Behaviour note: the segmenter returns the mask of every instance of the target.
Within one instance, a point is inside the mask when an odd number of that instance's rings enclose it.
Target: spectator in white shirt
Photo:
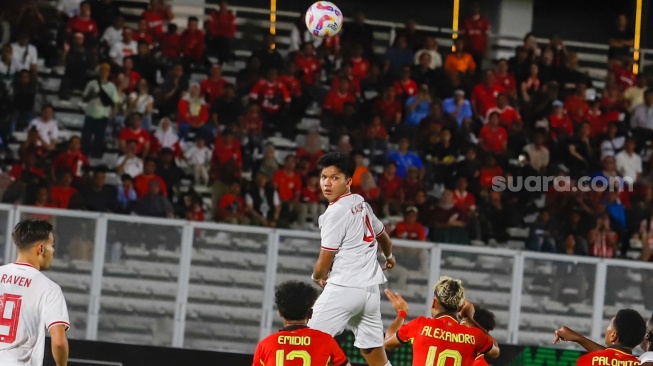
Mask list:
[[[186,153],[185,156],[193,168],[194,174],[195,184],[199,184],[203,185],[207,184],[209,179],[208,170],[212,152],[209,148],[205,146],[205,142],[203,137],[197,136],[195,143]]]
[[[618,136],[619,122],[608,122],[607,135],[601,144],[601,159],[608,156],[615,156],[623,150],[626,140],[625,136]]]
[[[58,0],[57,10],[62,13],[69,18],[71,18],[76,15],[79,15],[79,10],[82,0]]]
[[[139,158],[136,154],[137,144],[137,140],[128,140],[126,144],[125,155],[120,156],[117,161],[118,166],[117,166],[116,170],[119,175],[126,174],[130,175],[133,178],[143,173],[144,163],[143,165],[143,160]]]
[[[635,151],[635,143],[634,139],[630,138],[626,141],[624,150],[616,155],[616,168],[620,175],[625,179],[632,179],[632,182],[636,182],[641,178],[642,170],[642,161],[640,156]]]
[[[30,44],[30,39],[28,34],[24,33],[19,36],[19,37],[17,42],[12,43],[12,55],[17,67],[17,71],[27,70],[35,74],[37,70],[38,54],[36,47]]]
[[[638,149],[641,149],[646,141],[653,138],[653,89],[647,89],[644,94],[644,103],[639,105],[634,110],[630,122],[630,126],[633,131],[633,136],[636,137]]]
[[[146,79],[140,79],[137,89],[129,95],[128,105],[129,113],[139,113],[143,115],[142,124],[142,128],[149,132],[152,125],[152,115],[154,100],[153,96],[149,92],[149,85]]]
[[[419,65],[419,61],[422,54],[426,53],[431,56],[429,68],[434,69],[442,67],[442,58],[437,50],[438,46],[437,40],[432,36],[427,36],[424,43],[424,47],[415,53],[414,62],[415,65]]]
[[[133,38],[133,32],[130,28],[124,27],[122,41],[116,43],[110,50],[109,55],[115,64],[122,66],[124,58],[130,56],[137,54],[138,46],[137,42]]]
[[[172,128],[172,124],[170,118],[165,117],[160,120],[159,125],[155,131],[154,136],[157,142],[158,147],[162,149],[164,148],[168,148],[174,151],[178,151],[179,140],[178,136]]]
[[[37,146],[42,146],[49,151],[55,150],[59,136],[58,123],[54,116],[54,110],[52,105],[47,104],[43,106],[41,116],[36,118],[31,121],[28,130],[34,128],[39,133],[39,139],[37,142]]]
[[[534,137],[533,143],[526,145],[522,150],[528,154],[531,167],[540,173],[544,173],[549,164],[550,154],[548,148],[544,144],[545,140],[545,136],[541,132],[537,132]]]
[[[13,52],[12,48],[9,44],[5,44],[2,48],[2,55],[0,55],[0,78],[6,85],[8,90],[11,90],[11,85],[15,78],[15,74],[16,74],[18,70],[18,66],[16,62],[13,58]]]
[[[119,43],[123,40],[124,20],[123,16],[119,16],[114,19],[113,25],[107,28],[103,34],[101,39],[103,43],[105,43],[108,49],[111,50],[115,44]]]
[[[636,106],[641,105],[644,101],[644,94],[647,89],[648,80],[645,74],[641,73],[637,75],[636,84],[624,91],[624,99],[626,102],[628,109],[632,112]]]

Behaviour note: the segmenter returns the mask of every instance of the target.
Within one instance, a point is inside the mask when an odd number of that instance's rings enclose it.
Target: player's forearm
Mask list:
[[[385,337],[385,341],[392,339],[396,334],[400,327],[404,324],[405,320],[403,317],[397,316],[393,322],[391,323],[386,332]],[[398,347],[394,342],[384,342],[384,346],[386,350],[392,350]]]
[[[56,342],[52,341],[52,349],[53,357],[57,366],[67,366],[68,362],[69,350],[68,343],[66,339],[62,341]]]
[[[386,257],[392,254],[392,242],[388,234],[384,231],[383,233],[376,238],[383,253]]]

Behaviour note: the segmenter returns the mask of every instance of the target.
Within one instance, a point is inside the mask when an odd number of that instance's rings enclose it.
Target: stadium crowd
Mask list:
[[[528,33],[509,59],[490,60],[490,24],[476,3],[463,21],[452,52],[438,45],[436,35],[418,30],[415,20],[407,20],[383,55],[374,52],[374,32],[359,10],[337,36],[323,39],[313,38],[300,17],[295,24],[287,52],[280,52],[274,36],[268,33],[231,84],[222,77],[222,65],[233,65],[240,40],[236,36],[236,19],[225,0],[204,19],[188,18],[183,32],[172,21],[174,14],[164,0],[152,0],[133,29],[125,25],[125,18],[112,0],[60,0],[56,9],[38,7],[34,1],[8,1],[1,12],[0,39],[3,45],[0,60],[0,136],[7,155],[5,172],[0,177],[1,202],[53,207],[277,227],[315,228],[323,204],[316,162],[328,149],[350,153],[358,163],[351,190],[365,197],[380,217],[404,216],[388,228],[399,238],[465,244],[475,241],[507,243],[511,227],[530,227],[526,245],[529,250],[607,257],[625,256],[639,238],[642,260],[650,260],[653,243],[653,177],[649,158],[653,133],[653,90],[647,90],[647,77],[632,73],[632,34],[626,16],[620,16],[608,40],[610,47],[606,86],[598,91],[590,77],[579,69],[577,55],[567,50],[563,40],[554,34],[545,45]],[[58,97],[61,101],[80,96],[86,104],[81,135],[62,143],[55,109],[44,101],[37,64],[40,58],[49,67],[65,66]],[[493,191],[493,178],[503,176],[506,182],[540,176],[569,176],[573,187],[583,176],[613,178],[635,182],[632,190],[596,189],[584,192]],[[296,151],[281,161],[269,137],[299,141]],[[26,137],[15,155],[7,149],[15,131],[26,131]],[[193,187],[210,186],[213,204],[209,210]],[[117,146],[120,156],[113,166],[102,159],[110,146]],[[110,170],[121,176],[119,186],[105,183]],[[308,117],[317,115],[320,123],[299,129]],[[207,73],[200,83],[191,81],[191,74]],[[190,190],[182,189],[182,180],[191,180]],[[544,192],[544,204],[537,204]]]

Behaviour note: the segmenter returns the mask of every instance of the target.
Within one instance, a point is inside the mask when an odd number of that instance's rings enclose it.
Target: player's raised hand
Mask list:
[[[409,308],[407,303],[399,293],[394,293],[388,289],[383,290],[391,303],[393,307],[397,312],[401,311],[408,312]]]
[[[553,344],[557,344],[561,341],[571,341],[576,342],[581,336],[576,332],[566,326],[562,326],[562,327],[558,329],[554,332],[555,336],[553,343]]]
[[[466,299],[465,300],[463,306],[459,309],[459,314],[461,318],[466,319],[464,318],[472,319],[474,318],[475,310],[473,304]]]

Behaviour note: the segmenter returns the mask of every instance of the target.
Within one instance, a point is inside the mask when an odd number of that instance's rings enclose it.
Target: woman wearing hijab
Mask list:
[[[209,115],[207,106],[204,99],[201,95],[200,85],[194,82],[189,85],[188,93],[179,101],[178,108],[177,121],[179,129],[179,136],[181,140],[186,140],[190,131],[204,136],[207,142],[214,140],[213,131],[207,124]]]
[[[181,147],[179,143],[179,139],[172,127],[172,123],[169,118],[165,117],[160,120],[159,125],[154,133],[155,141],[155,146],[154,150],[156,154],[162,149],[166,148],[171,149],[176,157],[181,157]]]

